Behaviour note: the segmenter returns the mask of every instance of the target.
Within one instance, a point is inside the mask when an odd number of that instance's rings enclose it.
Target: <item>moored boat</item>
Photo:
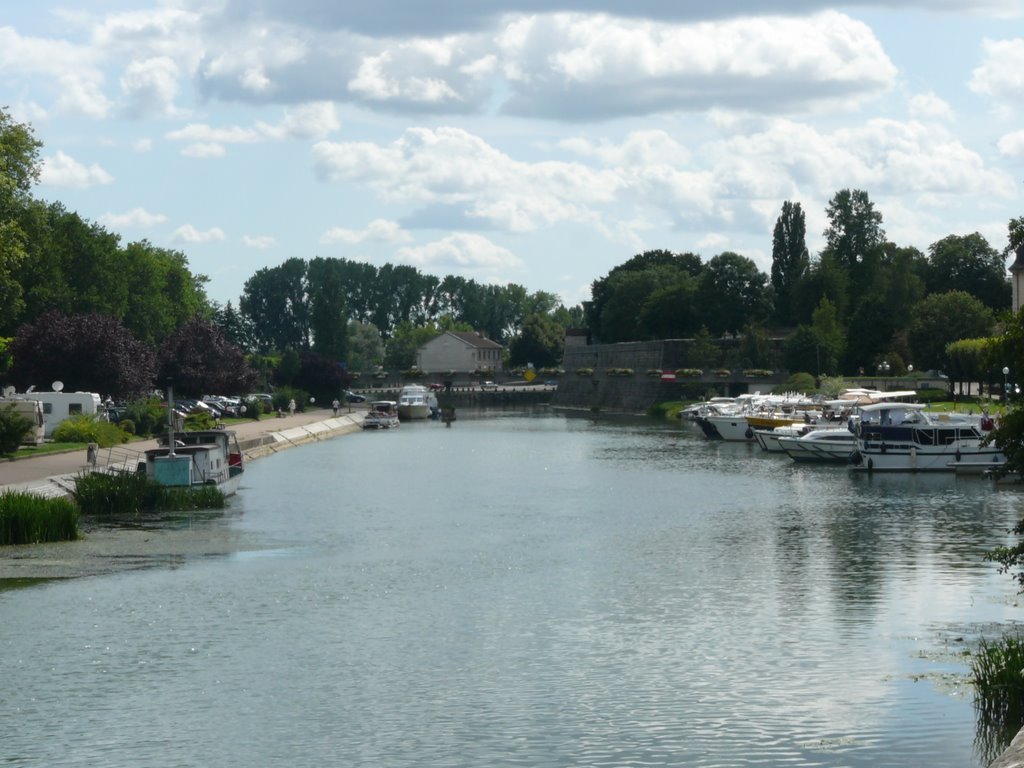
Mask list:
[[[953,413],[935,413],[927,411],[922,404],[900,403],[879,403],[861,407],[861,420],[857,428],[856,450],[851,454],[851,467],[865,471],[954,472],[961,463],[1000,466],[1006,458],[995,445],[988,442],[987,437],[993,425],[987,417]]]
[[[796,461],[805,462],[846,464],[856,445],[856,436],[846,427],[829,427],[811,430],[800,436],[780,436],[778,442],[780,449]]]
[[[362,429],[386,429],[397,428],[400,423],[397,408],[397,402],[390,400],[379,400],[370,403],[362,424]]]
[[[433,391],[422,385],[416,384],[405,385],[400,392],[397,404],[397,411],[399,419],[406,420],[426,419],[437,415],[439,411],[437,398]]]
[[[214,429],[193,431],[175,431],[159,437],[159,446],[145,451],[145,472],[148,477],[163,485],[181,487],[214,486],[230,497],[239,487],[244,469],[243,456],[234,432],[228,430]]]

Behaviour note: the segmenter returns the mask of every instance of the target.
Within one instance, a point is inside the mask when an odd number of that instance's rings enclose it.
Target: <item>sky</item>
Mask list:
[[[41,140],[42,174],[34,193],[118,234],[123,244],[141,240],[185,253],[192,271],[207,276],[210,299],[237,303],[248,277],[291,258],[335,257],[374,264],[405,264],[439,277],[451,275],[557,294],[568,307],[589,298],[590,284],[638,253],[654,249],[697,253],[706,261],[725,250],[742,254],[770,272],[772,230],[786,200],[802,204],[812,257],[822,249],[828,200],[842,188],[867,191],[892,242],[923,250],[944,236],[979,232],[999,251],[1007,245],[1007,224],[1024,213],[1024,4],[1015,0],[874,0],[838,6],[817,0],[375,0],[91,0],[84,2],[5,0],[0,11],[0,105]]]

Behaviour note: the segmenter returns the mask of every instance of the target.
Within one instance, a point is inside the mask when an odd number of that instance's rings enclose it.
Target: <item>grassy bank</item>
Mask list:
[[[30,493],[8,491],[0,494],[0,545],[37,543],[78,539],[78,529],[79,507],[72,501],[65,498],[46,498]]]

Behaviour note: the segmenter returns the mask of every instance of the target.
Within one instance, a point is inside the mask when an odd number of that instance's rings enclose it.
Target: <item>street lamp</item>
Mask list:
[[[1004,377],[1003,396],[1003,403],[1006,404],[1007,394],[1007,379],[1009,372],[1009,368],[1004,365],[1002,372]]]

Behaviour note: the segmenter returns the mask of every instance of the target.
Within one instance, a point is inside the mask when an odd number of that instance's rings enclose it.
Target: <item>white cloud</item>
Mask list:
[[[156,57],[150,59],[131,62],[121,76],[120,85],[126,101],[125,109],[128,114],[134,117],[156,116],[173,117],[178,111],[174,104],[179,91],[180,70],[174,60],[168,57]]]
[[[105,213],[97,219],[103,225],[112,229],[121,229],[125,228],[140,229],[148,228],[167,221],[166,215],[150,213],[139,206],[123,214]]]
[[[1024,129],[1006,134],[998,140],[997,146],[1001,154],[1012,157],[1024,158]]]
[[[911,116],[919,118],[929,118],[950,121],[954,118],[953,111],[949,103],[942,99],[932,92],[914,95],[909,102],[909,111]]]
[[[321,138],[337,130],[341,126],[333,104],[322,102],[314,102],[284,110],[283,118],[277,125],[257,120],[255,127],[232,126],[216,127],[201,123],[193,123],[167,133],[165,137],[169,140],[187,143],[182,153],[194,157],[217,157],[225,155],[227,145],[242,145],[294,139],[303,140]]]
[[[383,219],[372,220],[365,230],[356,230],[341,228],[331,228],[321,236],[320,242],[324,244],[338,244],[355,245],[367,242],[380,242],[394,244],[399,244],[411,241],[412,237],[396,222]]]
[[[58,150],[55,154],[43,159],[40,176],[41,184],[58,187],[70,187],[83,189],[113,183],[114,177],[97,164],[86,166],[63,152]]]
[[[199,230],[191,224],[187,224],[180,227],[175,230],[172,236],[172,240],[177,243],[199,244],[217,242],[225,240],[225,234],[221,229],[216,227],[203,231]]]
[[[263,250],[273,247],[277,242],[275,238],[267,235],[253,236],[246,235],[242,237],[242,243],[248,247]]]
[[[396,259],[429,272],[467,274],[492,273],[518,270],[522,265],[522,261],[510,251],[479,235],[463,233],[457,233],[423,246],[402,248],[395,252]]]
[[[1024,37],[1011,40],[983,40],[982,47],[984,55],[982,64],[973,71],[969,87],[977,93],[986,95],[998,102],[1007,102],[1019,106],[1024,105]]]
[[[598,15],[553,14],[520,18],[510,23],[498,40],[505,75],[516,92],[507,109],[520,115],[557,115],[570,119],[590,119],[673,110],[698,110],[720,105],[767,111],[809,108],[817,103],[842,100],[849,105],[887,90],[898,73],[869,26],[837,12],[823,12],[809,17],[771,16],[676,25]]]

